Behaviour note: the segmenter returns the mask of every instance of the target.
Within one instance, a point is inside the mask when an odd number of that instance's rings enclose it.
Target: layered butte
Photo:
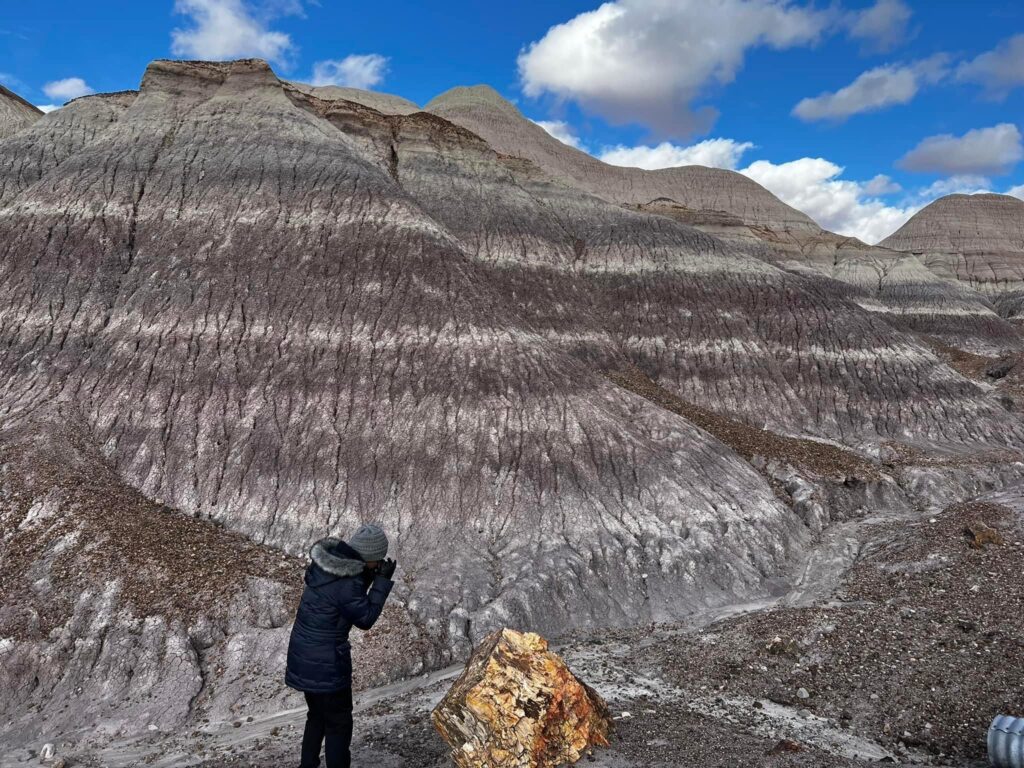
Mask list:
[[[990,298],[998,306],[1000,316],[1019,322],[1024,316],[1024,201],[1007,195],[989,194],[964,195],[956,194],[941,198],[927,206],[881,244],[885,247],[915,254],[932,272],[952,281],[957,281]]]

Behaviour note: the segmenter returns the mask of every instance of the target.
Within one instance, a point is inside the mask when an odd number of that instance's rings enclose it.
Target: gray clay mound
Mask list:
[[[0,85],[0,140],[16,133],[26,128],[42,117],[42,111],[4,86]]]

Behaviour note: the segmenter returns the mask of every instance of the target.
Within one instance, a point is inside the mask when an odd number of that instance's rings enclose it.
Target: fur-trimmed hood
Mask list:
[[[326,537],[316,542],[311,548],[310,553],[311,560],[320,570],[333,577],[350,577],[362,574],[366,565],[357,552],[340,539],[333,537]]]

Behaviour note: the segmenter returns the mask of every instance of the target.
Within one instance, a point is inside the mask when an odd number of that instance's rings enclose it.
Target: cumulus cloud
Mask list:
[[[1021,134],[1016,125],[1009,123],[1004,123],[988,128],[971,130],[959,137],[947,133],[926,138],[899,161],[899,165],[907,170],[919,172],[930,172],[954,175],[982,175],[1006,173],[1024,157]]]
[[[855,114],[878,110],[893,105],[910,103],[923,85],[938,82],[947,73],[946,56],[937,56],[911,65],[903,66],[886,65],[869,70],[861,74],[850,84],[833,93],[827,92],[813,98],[803,98],[793,110],[793,114],[807,121],[828,119],[841,120]]]
[[[895,193],[901,191],[903,187],[888,176],[884,174],[878,174],[863,185],[863,190],[865,194],[872,195],[883,195]]]
[[[918,197],[925,200],[930,201],[936,198],[952,194],[977,194],[991,191],[992,183],[986,176],[967,174],[965,175],[956,175],[938,180],[918,192]]]
[[[724,138],[713,138],[688,146],[681,146],[666,142],[653,146],[638,146],[632,147],[620,146],[605,148],[599,156],[602,161],[615,165],[641,168],[650,170],[678,166],[697,165],[735,170],[742,155],[755,145],[749,142],[740,142]]]
[[[823,158],[801,158],[790,162],[778,164],[763,160],[754,162],[740,172],[761,184],[783,201],[807,214],[825,229],[842,234],[856,237],[869,244],[876,243],[900,227],[919,209],[919,205],[893,206],[871,195],[869,188],[875,181],[864,183],[839,178],[844,168]]]
[[[60,105],[49,104],[44,105],[34,105],[41,111],[47,114],[60,108]]]
[[[1017,186],[1012,188],[1008,190],[1006,194],[1017,197],[1024,200],[1024,184]]]
[[[867,49],[879,52],[891,50],[908,38],[908,25],[913,12],[903,0],[877,0],[876,4],[861,11],[848,14],[849,36],[862,42]]]
[[[94,93],[94,89],[87,84],[81,77],[71,77],[47,83],[43,86],[44,93],[51,99],[66,101]]]
[[[1018,34],[1001,42],[996,48],[960,65],[956,75],[958,80],[965,82],[973,82],[982,85],[988,95],[995,98],[1003,98],[1015,88],[1024,86],[1024,34]]]
[[[173,30],[171,51],[176,55],[197,59],[220,60],[247,57],[257,57],[278,63],[286,63],[295,48],[289,34],[268,29],[269,22],[277,16],[301,12],[301,4],[292,0],[266,4],[257,10],[242,0],[175,0],[175,12],[191,17],[193,24],[190,28]]]
[[[786,0],[646,0],[614,0],[550,28],[540,40],[529,45],[517,59],[524,93],[534,98],[544,94],[575,101],[617,123],[644,122],[659,131],[705,131],[715,119],[715,110],[693,106],[709,85],[729,83],[735,78],[749,49],[766,46],[777,50],[815,43],[830,23],[830,13],[791,4]]]
[[[352,54],[341,60],[328,60],[316,62],[313,69],[312,85],[317,86],[333,85],[364,89],[371,89],[383,81],[388,69],[389,59],[379,54]]]
[[[546,131],[550,135],[567,145],[578,149],[582,149],[581,141],[575,134],[572,128],[564,121],[547,121],[539,120],[534,122]]]

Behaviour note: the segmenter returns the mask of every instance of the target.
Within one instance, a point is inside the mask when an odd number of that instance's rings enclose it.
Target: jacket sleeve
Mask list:
[[[345,597],[340,606],[341,613],[351,624],[362,630],[368,630],[373,626],[379,617],[388,596],[393,586],[393,581],[379,575],[374,577],[373,583],[368,593],[364,595],[357,591]]]

